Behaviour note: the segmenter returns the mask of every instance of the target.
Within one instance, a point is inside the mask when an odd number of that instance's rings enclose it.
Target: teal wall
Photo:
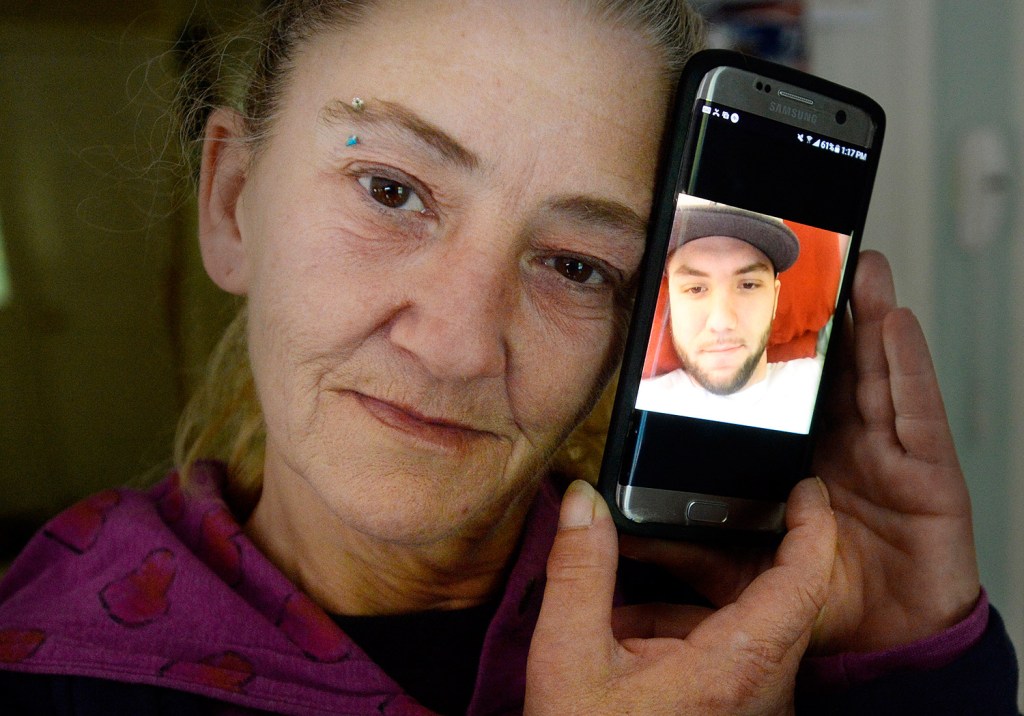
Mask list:
[[[1014,4],[1012,0],[941,0],[937,3],[936,74],[937,203],[935,209],[936,242],[935,323],[930,339],[959,451],[970,486],[983,580],[996,604],[1008,603],[1007,544],[1011,530],[1023,528],[1012,524],[1007,494],[1012,475],[1009,442],[1010,393],[1015,378],[1010,353],[1012,337],[1008,322],[1009,288],[1013,286],[1010,219],[991,245],[973,254],[959,247],[955,234],[955,155],[959,140],[969,129],[982,124],[996,127],[1010,137],[1014,97]]]

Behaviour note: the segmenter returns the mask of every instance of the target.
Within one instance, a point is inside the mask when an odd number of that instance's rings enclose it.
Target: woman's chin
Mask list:
[[[492,484],[483,484],[476,475],[436,473],[430,469],[416,470],[407,465],[399,468],[360,471],[339,480],[336,473],[321,480],[312,478],[312,485],[330,514],[339,521],[347,531],[352,530],[368,538],[394,544],[429,545],[449,539],[470,537],[475,534],[492,531],[495,522],[507,508],[512,498]]]

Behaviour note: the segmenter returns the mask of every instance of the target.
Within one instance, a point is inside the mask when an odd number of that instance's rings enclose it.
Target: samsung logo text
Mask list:
[[[816,113],[792,107],[773,101],[769,103],[769,110],[774,113],[788,117],[797,121],[816,125],[818,117]]]

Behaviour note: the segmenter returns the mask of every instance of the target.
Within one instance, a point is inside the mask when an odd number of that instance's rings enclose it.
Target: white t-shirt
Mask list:
[[[822,370],[822,360],[819,353],[819,358],[806,358],[768,364],[766,378],[735,393],[727,395],[717,395],[694,383],[682,368],[657,377],[641,381],[636,403],[637,409],[804,434],[809,432],[815,398]]]

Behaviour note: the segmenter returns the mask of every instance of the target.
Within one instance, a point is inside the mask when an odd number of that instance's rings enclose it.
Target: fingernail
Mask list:
[[[595,490],[587,483],[581,480],[577,480],[572,483],[564,494],[560,514],[559,529],[579,529],[586,528],[592,525],[594,518],[595,500],[598,496]]]
[[[820,477],[815,477],[816,480],[826,505],[828,505],[831,509],[831,501],[829,493],[827,487],[823,481]]]

